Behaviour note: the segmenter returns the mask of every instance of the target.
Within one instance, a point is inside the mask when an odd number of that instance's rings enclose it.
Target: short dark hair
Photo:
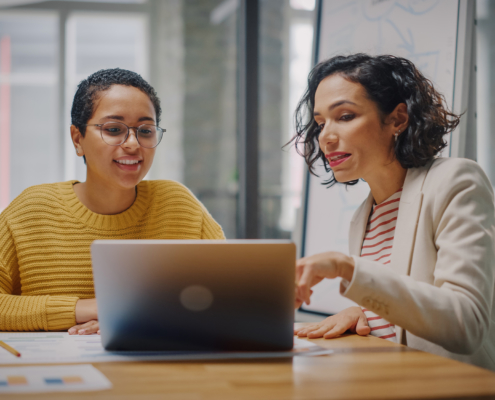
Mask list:
[[[71,123],[78,128],[84,137],[86,130],[84,124],[86,124],[92,116],[94,112],[94,104],[101,92],[108,90],[111,86],[116,85],[132,86],[140,90],[144,93],[148,95],[154,107],[156,115],[156,126],[160,121],[161,110],[160,101],[156,92],[151,85],[147,82],[138,74],[131,71],[117,68],[111,69],[103,69],[94,73],[79,83],[78,88],[75,94],[71,111]]]
[[[406,103],[409,122],[407,129],[399,135],[395,147],[395,157],[405,169],[424,166],[440,151],[447,146],[443,136],[456,128],[461,117],[447,110],[444,96],[435,90],[432,83],[407,59],[390,55],[372,56],[360,53],[347,56],[336,56],[317,64],[309,74],[307,90],[298,104],[295,115],[296,134],[291,141],[295,141],[297,151],[304,157],[311,173],[315,176],[314,165],[318,160],[322,160],[327,172],[331,172],[331,177],[322,183],[330,187],[337,183],[325,156],[319,147],[318,139],[321,130],[313,117],[316,90],[321,81],[331,75],[338,74],[350,81],[361,84],[365,89],[369,98],[376,103],[382,119],[393,111],[398,104]],[[304,149],[300,151],[298,144],[304,144]],[[356,184],[358,179],[344,184]]]

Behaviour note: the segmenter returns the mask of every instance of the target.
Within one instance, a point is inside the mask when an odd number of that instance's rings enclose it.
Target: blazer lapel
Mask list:
[[[368,198],[363,202],[354,215],[352,219],[350,224],[349,237],[349,254],[351,255],[360,256],[366,228],[369,217],[374,200],[372,195],[370,191]]]
[[[423,195],[422,190],[424,179],[429,168],[414,168],[408,170],[405,181],[403,186],[403,190],[399,204],[399,210],[397,219],[391,258],[391,267],[397,272],[404,275],[409,275],[415,241],[417,226],[422,204]]]
[[[424,167],[408,169],[399,205],[399,209],[394,238],[391,261],[391,268],[403,275],[409,275],[415,241],[417,226],[422,204],[423,195],[422,190],[427,173],[433,162],[433,161]],[[369,196],[356,212],[351,221],[349,236],[349,247],[350,255],[360,256],[362,245],[369,216],[374,200],[370,191]],[[399,343],[404,342],[403,337],[403,329],[397,325],[396,330]]]
[[[431,164],[426,167],[420,168],[409,169],[403,186],[403,190],[399,204],[399,210],[397,219],[391,258],[391,267],[397,272],[404,275],[409,275],[410,271],[418,221],[421,209],[423,196],[422,189],[425,178]],[[406,338],[402,327],[396,325],[396,333],[398,342],[407,345]]]
[[[423,195],[422,190],[425,178],[433,161],[424,167],[408,169],[399,206],[399,211],[397,220],[391,259],[391,266],[398,272],[402,274],[409,275],[411,260],[414,245],[417,225],[421,209]],[[349,255],[360,256],[362,245],[369,216],[374,200],[370,191],[368,198],[363,202],[354,215],[351,221],[349,235]]]

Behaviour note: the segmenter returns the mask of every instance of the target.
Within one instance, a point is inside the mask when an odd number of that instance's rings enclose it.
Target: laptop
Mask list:
[[[92,262],[102,344],[108,350],[170,351],[174,350],[207,351],[213,350],[244,351],[268,351],[287,350],[293,348],[293,338],[296,247],[291,241],[275,240],[95,240],[91,246]]]

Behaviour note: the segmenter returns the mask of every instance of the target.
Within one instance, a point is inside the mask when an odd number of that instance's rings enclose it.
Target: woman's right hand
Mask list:
[[[344,333],[348,330],[359,335],[364,336],[368,335],[371,330],[368,324],[366,316],[360,307],[350,307],[334,315],[329,317],[318,323],[313,323],[300,328],[294,329],[294,334],[300,337],[307,337],[313,339],[323,337],[326,339],[334,338]]]
[[[295,309],[299,309],[302,305],[304,302],[299,296],[297,287],[296,286],[295,293]],[[314,293],[312,292],[314,291],[310,290],[310,296]]]

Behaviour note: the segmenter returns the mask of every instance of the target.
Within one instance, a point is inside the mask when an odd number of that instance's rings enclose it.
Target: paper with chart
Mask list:
[[[359,52],[374,54],[390,54],[407,58],[412,61],[446,98],[447,103],[451,108],[453,102],[457,27],[458,2],[447,0],[388,0],[384,1],[370,0],[323,0],[321,12],[321,25],[319,36],[318,60],[322,61],[338,54],[346,55]],[[328,179],[329,175],[320,164],[316,169],[316,173],[320,177],[310,176],[308,184],[307,218],[304,227],[306,234],[304,252],[306,256],[328,251],[338,251],[348,254],[348,235],[351,218],[355,211],[369,193],[369,186],[364,182],[359,182],[356,186],[348,188],[338,185],[328,189],[321,185],[322,181]],[[304,305],[303,309],[333,314],[356,304],[341,296],[339,290],[340,280],[323,280],[313,288],[314,292],[309,306]],[[448,147],[442,155],[449,156]]]
[[[18,367],[0,367],[0,394],[13,393],[72,392],[104,390],[112,387],[111,383],[101,372],[91,365],[72,365],[68,366],[40,366]]]
[[[69,335],[64,332],[60,332],[8,333],[4,332],[0,334],[0,339],[14,348],[21,353],[21,357],[16,357],[6,351],[0,351],[0,364],[25,364],[48,363],[74,363],[117,362],[163,360],[165,361],[182,360],[236,359],[259,358],[284,358],[296,356],[313,356],[331,354],[333,351],[316,345],[308,341],[296,338],[294,340],[294,349],[290,351],[270,352],[237,352],[175,351],[147,352],[141,351],[113,352],[105,351],[101,343],[101,335]]]

